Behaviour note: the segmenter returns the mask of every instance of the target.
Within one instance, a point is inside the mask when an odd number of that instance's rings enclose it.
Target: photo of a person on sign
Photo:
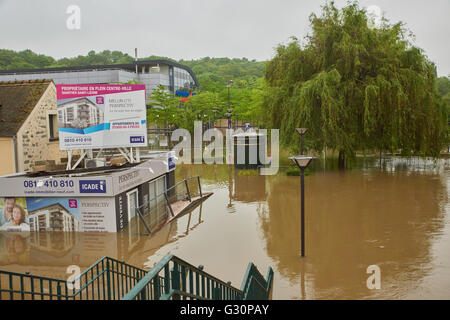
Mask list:
[[[13,212],[14,205],[16,204],[16,199],[13,197],[7,197],[3,199],[3,209],[1,205],[0,208],[0,227],[1,227],[5,224],[9,223],[11,221]]]
[[[15,204],[13,208],[12,219],[1,228],[5,227],[9,230],[26,231],[30,231],[30,229],[29,225],[25,222],[26,216],[26,215],[25,211],[21,205],[17,204]]]
[[[0,230],[7,231],[30,231],[30,228],[26,221],[27,216],[26,211],[22,205],[18,203],[16,198],[5,198],[3,201],[3,209],[0,214],[1,214],[1,223]],[[23,200],[23,203],[25,199],[20,198],[19,200]]]

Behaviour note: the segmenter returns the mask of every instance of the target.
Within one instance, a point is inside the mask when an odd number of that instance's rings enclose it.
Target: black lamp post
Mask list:
[[[230,106],[230,89],[233,82],[233,80],[229,80],[227,85],[228,91],[228,109]]]
[[[227,109],[227,113],[224,115],[227,117],[228,121],[228,129],[231,129],[231,123],[232,109]]]
[[[296,128],[297,133],[300,135],[300,154],[303,155],[303,142],[302,138],[305,133],[306,133],[308,129],[306,128]]]
[[[316,157],[299,155],[301,156],[294,156],[289,158],[299,167],[299,168],[301,172],[301,256],[304,257],[305,255],[305,220],[304,197],[304,171],[308,166],[313,159],[316,159]]]
[[[212,110],[213,114],[213,125],[216,121],[216,114],[217,110],[214,109]]]
[[[228,120],[228,128],[231,129],[231,117],[232,109],[230,109],[230,89],[233,82],[234,81],[230,79],[228,82],[227,86],[228,92],[228,114],[227,112]]]

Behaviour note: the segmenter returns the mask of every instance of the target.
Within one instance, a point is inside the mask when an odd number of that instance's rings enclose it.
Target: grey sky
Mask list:
[[[155,0],[148,1],[130,0],[117,1],[94,0],[0,0],[0,48],[19,50],[28,49],[58,58],[68,56],[85,55],[90,50],[101,51],[105,49],[122,51],[134,56],[134,47],[138,48],[140,57],[152,55],[168,56],[177,59],[188,59],[206,57],[246,57],[250,59],[265,60],[272,58],[276,45],[286,42],[291,35],[302,39],[309,30],[309,16],[311,12],[319,12],[324,1],[288,0]],[[450,75],[449,51],[450,47],[449,35],[450,27],[450,0],[409,1],[405,0],[360,0],[361,6],[378,5],[391,22],[403,21],[416,36],[416,45],[424,49],[429,58],[438,65],[438,75]],[[69,30],[66,26],[67,15],[66,10],[70,4],[78,5],[81,10],[81,30]],[[336,1],[338,7],[345,5],[346,1]]]

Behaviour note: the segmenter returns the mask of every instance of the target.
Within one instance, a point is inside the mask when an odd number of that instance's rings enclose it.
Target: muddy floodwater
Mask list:
[[[165,255],[171,253],[195,265],[204,265],[205,271],[240,288],[247,265],[252,260],[264,276],[269,265],[274,271],[273,299],[450,299],[450,207],[448,201],[450,182],[450,168],[448,158],[436,162],[419,160],[413,161],[395,158],[385,161],[381,170],[376,160],[347,171],[321,170],[319,166],[305,177],[306,221],[306,258],[300,258],[300,180],[298,176],[289,176],[282,172],[274,176],[260,176],[254,171],[238,171],[227,165],[181,165],[176,168],[176,180],[200,174],[203,190],[215,192],[212,196],[191,212],[168,224],[151,236],[124,232],[120,234],[92,233],[32,233],[27,236],[14,234],[0,233],[0,269],[66,279],[66,267],[77,264],[83,270],[105,255],[122,260],[148,270]],[[368,289],[366,283],[368,277],[367,268],[371,265],[379,266],[381,273],[381,289]]]

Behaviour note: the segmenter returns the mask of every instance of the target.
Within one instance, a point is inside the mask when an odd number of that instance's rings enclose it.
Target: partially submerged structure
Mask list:
[[[175,184],[175,164],[173,151],[156,151],[145,156],[143,162],[129,163],[116,167],[112,166],[47,172],[28,172],[0,177],[0,212],[7,230],[21,229],[10,224],[12,217],[12,207],[20,205],[27,215],[24,222],[31,231],[62,231],[119,232],[127,228],[131,234],[156,228],[183,211],[192,207],[193,203],[209,195],[201,193],[200,180],[194,181],[199,186],[196,190],[185,181]],[[142,222],[147,230],[140,230]],[[177,192],[177,186],[182,187],[181,192]],[[144,216],[150,217],[144,221]],[[198,190],[200,195],[196,197]]]

